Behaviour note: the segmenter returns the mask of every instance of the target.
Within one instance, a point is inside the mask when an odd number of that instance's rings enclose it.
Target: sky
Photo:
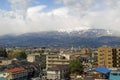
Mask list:
[[[120,31],[120,0],[0,0],[0,35],[13,34],[20,34],[32,32],[47,31],[70,31],[80,30],[93,29],[93,28],[98,29],[104,29],[111,30]]]

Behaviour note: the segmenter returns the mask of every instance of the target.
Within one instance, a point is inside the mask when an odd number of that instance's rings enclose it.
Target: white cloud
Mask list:
[[[30,0],[8,0],[11,4],[12,11],[16,12],[18,14],[25,16],[26,12],[30,5]]]
[[[120,0],[104,0],[104,4],[109,8],[120,8]]]
[[[104,0],[100,3],[99,3],[94,0],[58,0],[60,1],[56,3],[60,3],[66,5],[49,11],[44,11],[49,7],[46,5],[40,5],[32,7],[29,7],[30,1],[31,0],[8,0],[11,2],[12,10],[13,11],[8,11],[0,10],[0,31],[1,35],[6,34],[13,33],[22,34],[20,33],[32,32],[43,31],[58,30],[62,31],[66,30],[68,31],[85,29],[94,28],[98,28],[118,30],[120,27],[120,19],[119,0]],[[19,3],[22,1],[23,1],[23,3]],[[112,7],[113,5],[114,7],[114,8]],[[95,6],[98,5],[100,6]],[[96,9],[98,10],[95,10]]]
[[[120,25],[119,21],[120,23],[120,0],[100,0],[98,3],[98,0],[57,0],[58,2],[63,4],[67,7],[69,8],[69,13],[73,15],[71,16],[78,17],[79,17],[81,23],[82,21],[84,25],[84,23],[90,23],[87,25],[91,28],[101,28],[105,29],[118,30],[118,28],[120,28],[119,24]]]
[[[72,15],[76,15],[80,16],[84,14],[90,10],[93,9],[94,5],[95,7],[95,0],[56,0],[56,2],[62,3],[67,7],[68,7],[70,12]]]
[[[69,15],[68,10],[69,9],[65,7],[52,10],[52,11],[47,12],[43,12],[43,10],[48,6],[46,6],[42,5],[44,6],[38,6],[32,7],[27,10],[26,16],[24,19],[22,15],[18,14],[13,11],[8,12],[6,11],[0,11],[0,30],[2,30],[1,34],[17,33],[17,34],[29,32],[45,31],[54,30],[60,30],[64,29],[67,30],[71,31],[69,30],[84,29],[80,26],[83,26],[80,21],[79,18]]]
[[[59,30],[64,29],[69,30],[69,29],[73,30],[79,27],[83,26],[80,21],[79,18],[69,15],[68,10],[68,8],[65,7],[61,8],[55,9],[49,12],[44,12],[38,11],[32,12],[32,15],[31,12],[27,14],[30,16],[27,16],[28,22],[31,27],[32,30],[37,31],[35,30],[39,31],[43,31],[54,30]],[[30,8],[29,10],[28,8],[28,13],[29,11],[30,10],[34,8]],[[78,28],[81,29],[83,28]],[[33,9],[32,11],[34,11]]]

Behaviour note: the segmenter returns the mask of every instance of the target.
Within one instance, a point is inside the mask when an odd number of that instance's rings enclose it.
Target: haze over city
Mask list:
[[[48,31],[56,31],[54,30],[62,31],[66,31],[81,30],[95,28],[100,29],[104,29],[120,31],[118,30],[120,27],[120,13],[120,0],[0,0],[0,35],[11,34],[19,34],[31,32]]]

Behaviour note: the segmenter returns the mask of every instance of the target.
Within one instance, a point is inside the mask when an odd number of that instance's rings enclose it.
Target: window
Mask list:
[[[111,52],[111,50],[108,50],[108,52]]]
[[[103,64],[103,62],[100,62],[100,64]]]
[[[108,64],[111,64],[111,62],[108,62]]]
[[[111,60],[111,58],[108,58],[108,60]]]
[[[100,58],[100,60],[103,60],[103,58]]]
[[[109,54],[108,52],[108,56],[111,56],[110,52]]]
[[[100,54],[100,56],[103,56],[105,54]]]

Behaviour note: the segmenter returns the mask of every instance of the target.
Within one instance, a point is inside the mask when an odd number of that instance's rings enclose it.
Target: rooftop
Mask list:
[[[101,73],[106,74],[110,72],[110,70],[108,68],[104,67],[97,67],[99,68],[95,68],[94,70]]]
[[[13,69],[9,69],[8,72],[14,73],[24,71],[26,69],[22,68],[11,68]]]

